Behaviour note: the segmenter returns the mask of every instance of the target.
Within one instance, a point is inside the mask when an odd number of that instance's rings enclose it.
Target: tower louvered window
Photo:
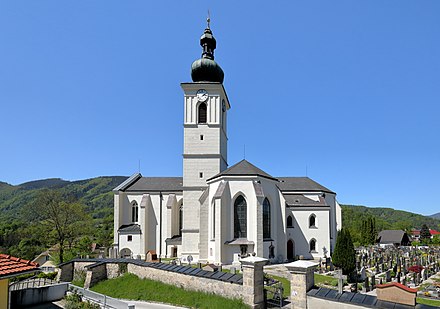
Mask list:
[[[198,108],[198,123],[203,124],[203,123],[207,123],[207,105],[205,103],[201,103]]]

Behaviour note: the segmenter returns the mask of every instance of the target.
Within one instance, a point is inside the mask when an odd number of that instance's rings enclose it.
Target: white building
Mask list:
[[[228,168],[227,157],[227,116],[231,106],[223,85],[223,71],[214,60],[214,50],[217,44],[208,25],[201,38],[202,58],[193,62],[191,75],[193,82],[181,84],[184,94],[184,130],[183,177],[143,177],[138,173],[131,176],[114,190],[114,255],[144,259],[148,251],[155,251],[159,257],[180,257],[185,262],[190,255],[193,261],[228,264],[238,261],[242,255],[251,253],[276,261],[291,260],[299,256],[309,259],[330,255],[335,244],[337,230],[341,228],[341,209],[335,198],[335,193],[307,177],[273,177],[245,160]]]

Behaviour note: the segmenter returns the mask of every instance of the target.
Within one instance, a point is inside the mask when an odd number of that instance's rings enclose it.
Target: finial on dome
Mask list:
[[[202,54],[201,58],[193,62],[191,69],[191,75],[193,82],[216,82],[223,83],[224,77],[224,73],[220,66],[214,61],[214,51],[216,48],[216,41],[210,28],[210,13],[208,9],[207,27],[204,31],[200,39],[200,44],[202,47]]]
[[[210,12],[208,8],[207,26],[207,29],[210,29],[210,20],[211,22],[210,17]]]

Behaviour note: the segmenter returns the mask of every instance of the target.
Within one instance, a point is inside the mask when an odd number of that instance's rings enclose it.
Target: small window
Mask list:
[[[128,235],[127,237],[127,241],[130,242],[132,241],[132,235]]]
[[[316,241],[315,239],[311,239],[310,244],[310,252],[316,252]]]
[[[204,140],[204,135],[200,135],[200,140]]]
[[[200,172],[199,174],[199,178],[203,178],[203,172]]]
[[[293,220],[292,216],[289,215],[287,218],[287,227],[289,228],[293,228]]]
[[[311,216],[310,214],[309,221],[309,228],[316,228],[316,216],[317,215],[313,214]]]

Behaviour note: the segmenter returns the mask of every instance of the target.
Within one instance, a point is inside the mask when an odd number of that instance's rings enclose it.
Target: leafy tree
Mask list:
[[[349,230],[342,228],[338,233],[335,247],[334,251],[332,255],[332,261],[335,266],[341,268],[344,275],[348,275],[355,269],[356,265],[355,256],[355,252],[353,244]]]
[[[91,219],[86,213],[83,206],[79,203],[75,202],[72,198],[65,198],[59,191],[53,190],[42,190],[39,194],[32,208],[35,215],[40,219],[40,223],[50,231],[49,235],[55,242],[59,244],[59,261],[60,263],[64,262],[64,251],[67,244],[69,249],[71,249],[74,241],[82,234],[87,234],[89,228],[91,224]]]
[[[431,234],[427,225],[425,224],[423,224],[421,229],[420,232],[420,240],[424,242],[429,241],[431,237]]]

